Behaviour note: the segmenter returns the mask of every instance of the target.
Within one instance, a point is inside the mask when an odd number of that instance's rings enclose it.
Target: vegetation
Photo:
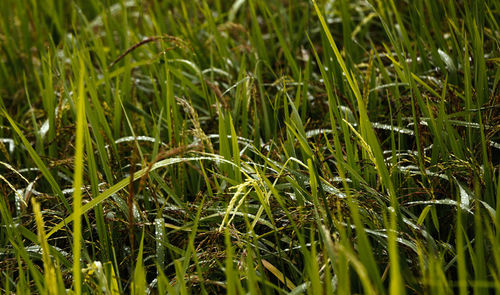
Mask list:
[[[147,294],[353,294],[500,294],[500,127],[500,0],[355,0],[235,0],[170,1],[98,0],[55,1],[4,0],[0,1],[0,289],[3,294],[45,293]]]

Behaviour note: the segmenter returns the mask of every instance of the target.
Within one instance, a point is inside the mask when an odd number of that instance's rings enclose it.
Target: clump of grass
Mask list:
[[[499,120],[500,4],[495,1],[277,1],[98,1],[46,2],[4,0],[0,5],[0,181],[1,185],[0,286],[1,293],[152,293],[349,294],[353,293],[394,294],[487,294],[500,291],[500,237],[496,234],[500,225]]]

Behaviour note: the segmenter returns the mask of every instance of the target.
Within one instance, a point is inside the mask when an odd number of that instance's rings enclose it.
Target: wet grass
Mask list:
[[[500,294],[500,214],[500,90],[500,1],[469,1],[345,1],[218,0],[188,1],[53,1],[3,0],[0,4],[0,289],[3,294],[116,293],[151,294],[354,294]]]

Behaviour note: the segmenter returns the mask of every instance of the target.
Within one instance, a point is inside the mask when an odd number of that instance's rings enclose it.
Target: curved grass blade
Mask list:
[[[108,198],[128,186],[132,177],[132,181],[136,181],[145,175],[150,171],[176,164],[189,161],[194,161],[205,160],[219,162],[223,162],[234,165],[232,162],[225,160],[220,157],[214,155],[213,157],[201,156],[202,157],[180,158],[171,158],[160,161],[156,163],[151,167],[146,167],[136,172],[131,176],[124,179],[114,185],[81,207],[81,214],[84,214],[95,206],[101,203]],[[49,237],[56,232],[62,228],[66,225],[75,220],[75,214],[72,214],[67,217],[61,222],[52,228],[50,232],[46,235]]]

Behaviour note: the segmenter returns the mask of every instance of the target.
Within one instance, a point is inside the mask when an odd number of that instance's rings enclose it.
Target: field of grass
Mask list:
[[[85,294],[360,294],[500,294],[500,14],[500,1],[492,0],[187,0],[43,0],[0,0],[0,294]]]

